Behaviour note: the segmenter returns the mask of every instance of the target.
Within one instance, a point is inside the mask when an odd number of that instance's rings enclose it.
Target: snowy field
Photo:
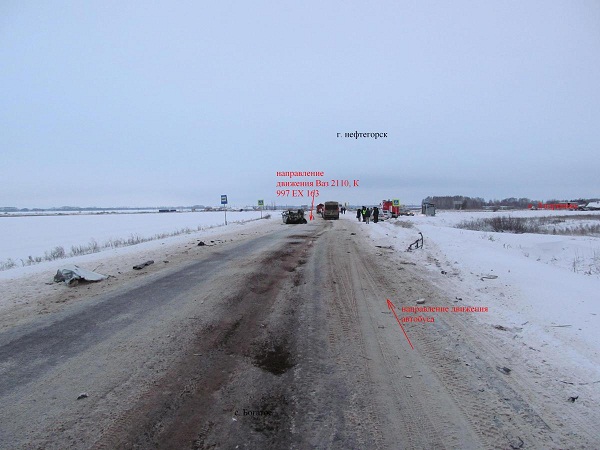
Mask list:
[[[600,224],[600,212],[537,211],[459,212],[441,212],[435,217],[417,216],[413,218],[415,225],[420,225],[438,240],[447,241],[445,246],[448,251],[458,250],[462,247],[470,247],[472,251],[489,253],[491,258],[502,258],[509,254],[513,263],[533,261],[563,269],[579,274],[600,275],[600,235],[584,235],[552,234],[553,228],[559,232],[566,229],[577,230],[583,227]],[[514,217],[540,220],[544,218],[549,218],[545,227],[548,234],[525,233],[521,234],[475,231],[453,228],[462,222],[494,217]]]
[[[131,243],[140,242],[162,236],[188,233],[224,225],[224,212],[176,212],[178,213],[104,214],[73,214],[38,216],[0,216],[0,267],[5,268],[11,267],[10,260],[18,267],[29,264],[31,260],[47,259],[61,247],[67,256],[74,250],[94,248],[98,250],[122,246]],[[260,211],[237,212],[227,211],[227,221],[233,223],[257,219],[261,217]]]

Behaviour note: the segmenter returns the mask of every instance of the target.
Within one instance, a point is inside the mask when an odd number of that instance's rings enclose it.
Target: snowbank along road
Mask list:
[[[455,307],[455,298],[437,287],[413,261],[389,258],[388,251],[366,245],[364,225],[347,219],[333,222],[317,220],[306,225],[265,224],[265,230],[237,241],[192,249],[177,264],[149,266],[142,274],[104,292],[95,284],[94,295],[83,295],[42,316],[5,328],[0,337],[0,448],[191,448],[321,448],[444,449],[593,448],[598,446],[595,424],[600,423],[599,412],[584,417],[550,405],[529,373],[503,367],[503,349],[478,327],[475,316],[467,314],[439,314],[433,323],[404,323],[412,348],[386,303],[390,298],[398,308],[415,305],[414,298],[427,297],[427,305]]]

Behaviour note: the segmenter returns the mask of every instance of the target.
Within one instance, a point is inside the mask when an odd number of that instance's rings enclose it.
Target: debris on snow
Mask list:
[[[511,370],[510,368],[497,366],[497,370],[506,374],[510,374]]]
[[[140,270],[149,265],[154,264],[154,262],[153,260],[149,260],[145,262],[132,267],[135,270]]]
[[[592,382],[582,383],[576,383],[560,380],[555,380],[565,384],[574,385],[576,384],[581,385],[588,385],[593,384],[600,383],[600,380]]]
[[[486,279],[496,279],[499,277],[496,275],[485,275],[480,277],[482,281]]]
[[[422,232],[419,232],[420,238],[416,240],[416,241],[409,245],[408,249],[407,247],[407,252],[409,252],[413,250],[414,249],[423,248],[424,240]]]
[[[66,265],[58,270],[54,278],[54,282],[65,282],[66,285],[70,287],[76,286],[80,280],[92,282],[101,281],[107,279],[108,276],[84,269],[76,265]]]
[[[510,443],[511,450],[512,449],[519,449],[523,447],[524,443],[524,441],[518,436],[515,438],[519,440],[517,441],[513,439]]]

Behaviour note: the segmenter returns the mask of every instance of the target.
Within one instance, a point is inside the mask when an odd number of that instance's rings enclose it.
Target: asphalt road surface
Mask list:
[[[343,449],[402,449],[565,448],[568,444],[556,423],[529,404],[530,381],[503,372],[494,363],[499,350],[462,315],[444,315],[432,326],[406,324],[413,349],[388,308],[386,299],[393,298],[397,307],[423,294],[436,305],[453,304],[413,264],[394,265],[364,243],[359,222],[318,220],[305,225],[284,225],[269,233],[210,248],[179,265],[151,272],[107,293],[72,302],[60,310],[0,333],[0,448],[71,448],[286,449],[324,448]]]

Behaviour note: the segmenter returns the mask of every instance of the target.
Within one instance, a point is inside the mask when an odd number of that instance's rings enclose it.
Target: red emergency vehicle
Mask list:
[[[398,206],[393,206],[393,202],[390,200],[383,200],[381,203],[381,209],[384,211],[388,211],[391,215],[393,218],[398,217],[400,211],[400,207]]]
[[[381,211],[388,211],[392,218],[396,218],[400,216],[404,216],[415,215],[407,209],[401,206],[394,206],[392,200],[383,200],[381,203]]]

